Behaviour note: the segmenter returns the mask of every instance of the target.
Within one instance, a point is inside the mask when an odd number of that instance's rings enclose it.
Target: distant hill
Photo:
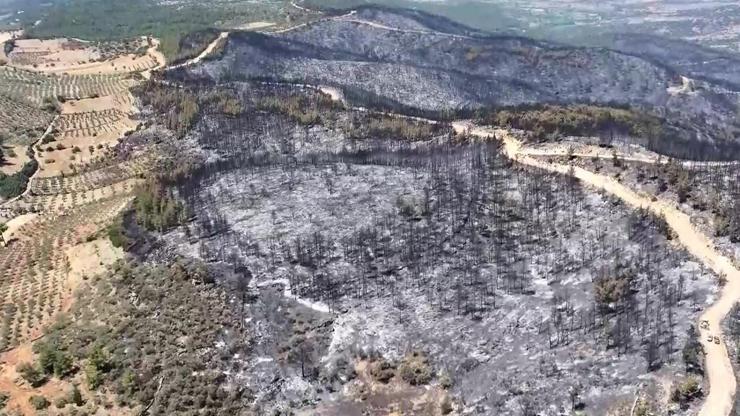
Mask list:
[[[348,15],[327,19],[277,35],[239,33],[232,35],[223,58],[192,69],[193,74],[218,79],[235,76],[305,82],[338,86],[347,92],[419,109],[437,111],[552,103],[559,104],[585,103],[626,106],[648,110],[681,126],[686,140],[735,140],[738,102],[733,75],[728,71],[710,72],[708,67],[693,66],[702,72],[702,79],[689,83],[681,76],[692,76],[690,54],[683,54],[683,60],[676,61],[670,51],[658,52],[660,44],[642,54],[620,52],[604,48],[582,48],[512,36],[485,35],[443,18],[421,13],[373,7],[363,7]],[[698,49],[695,60],[703,60],[707,52]],[[630,44],[623,39],[625,50]]]

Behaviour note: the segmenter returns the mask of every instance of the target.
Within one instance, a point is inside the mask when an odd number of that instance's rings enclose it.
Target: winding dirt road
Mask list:
[[[218,37],[209,44],[199,55],[180,64],[171,66],[166,69],[174,69],[187,66],[193,65],[198,63],[212,54],[219,44],[225,40],[229,36],[230,32],[226,31],[220,33]]]
[[[658,215],[663,215],[676,234],[680,243],[693,255],[719,275],[726,277],[727,281],[721,292],[720,298],[702,314],[701,319],[709,322],[709,330],[701,329],[700,335],[706,354],[706,373],[710,388],[699,415],[704,416],[726,416],[731,413],[736,389],[736,380],[729,356],[724,342],[717,344],[707,341],[706,337],[710,334],[722,337],[721,322],[740,298],[740,272],[733,264],[732,260],[724,256],[714,248],[712,241],[692,224],[689,216],[678,209],[673,203],[660,199],[656,200],[650,195],[637,193],[608,176],[597,174],[579,167],[555,163],[550,163],[527,154],[521,142],[504,130],[496,130],[475,126],[462,122],[452,123],[456,131],[463,132],[482,138],[497,137],[503,141],[506,155],[516,162],[554,172],[572,175],[587,184],[605,191],[618,197],[631,206],[645,208]]]

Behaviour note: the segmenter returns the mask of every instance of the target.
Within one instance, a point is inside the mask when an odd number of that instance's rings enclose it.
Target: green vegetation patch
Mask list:
[[[158,182],[152,180],[144,184],[137,190],[134,204],[135,216],[137,223],[148,230],[161,232],[185,222],[190,216],[189,212],[185,206],[180,202]]]
[[[242,350],[248,343],[239,323],[238,313],[232,310],[223,290],[214,285],[209,273],[202,265],[176,263],[168,268],[160,267],[154,268],[121,263],[114,266],[109,276],[87,282],[90,286],[79,294],[77,300],[68,315],[60,316],[37,344],[38,360],[34,363],[25,363],[29,377],[33,377],[34,385],[41,385],[52,377],[68,378],[73,373],[81,373],[88,388],[101,394],[95,400],[107,400],[105,392],[113,393],[118,406],[151,406],[150,414],[234,414],[249,407],[248,392],[229,384],[224,372],[233,367],[228,357]],[[82,403],[89,399],[74,387],[65,402]]]
[[[175,132],[178,136],[182,137],[193,125],[199,112],[199,105],[197,95],[190,91],[185,89],[171,88],[164,87],[154,82],[149,82],[139,89],[136,90],[141,98],[144,105],[151,106],[159,114],[163,116],[163,124],[169,129]]]
[[[595,136],[611,138],[615,136],[627,136],[651,139],[661,137],[663,133],[663,121],[659,118],[636,110],[586,105],[563,106],[549,105],[494,110],[480,114],[479,119],[483,123],[531,131],[537,140],[544,140],[566,136]]]
[[[57,0],[49,8],[24,17],[29,36],[45,38],[56,37],[72,37],[95,41],[108,41],[125,39],[146,35],[154,36],[161,40],[161,50],[169,60],[181,59],[184,55],[192,53],[185,35],[196,32],[206,33],[210,27],[226,27],[264,20],[280,22],[286,20],[286,9],[295,14],[298,9],[290,10],[289,2],[218,1],[207,2],[183,1],[174,3],[149,0],[132,0],[120,1],[98,0]],[[34,20],[40,20],[39,25],[34,25]]]
[[[47,111],[29,103],[6,94],[0,93],[0,143],[5,144],[15,144],[30,145],[39,136],[43,133],[51,122],[54,116],[53,111]]]
[[[27,162],[20,171],[12,175],[7,175],[3,173],[0,173],[0,197],[7,199],[13,198],[23,193],[25,190],[29,180],[38,167],[38,163],[34,160]]]

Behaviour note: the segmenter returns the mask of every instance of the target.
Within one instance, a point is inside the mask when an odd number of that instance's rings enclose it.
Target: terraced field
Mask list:
[[[16,40],[8,58],[10,66],[30,71],[51,74],[81,75],[86,74],[93,74],[106,75],[142,72],[159,66],[161,62],[152,48],[156,41],[145,36],[120,42],[99,42],[95,43],[65,38],[43,39],[24,39]],[[146,52],[142,53],[145,48]]]
[[[42,110],[35,106],[20,100],[14,100],[10,96],[0,93],[0,134],[5,140],[5,144],[18,145],[30,145],[46,128],[53,119],[53,113]]]
[[[6,350],[39,336],[44,325],[50,322],[55,315],[69,305],[75,283],[67,279],[67,259],[65,253],[66,249],[86,240],[102,230],[117,216],[130,200],[130,195],[113,195],[113,196],[77,207],[58,215],[49,213],[20,227],[16,234],[19,238],[12,242],[10,246],[0,248],[0,276],[4,276],[0,284],[0,350]]]
[[[78,99],[117,94],[127,91],[135,82],[129,75],[47,75],[7,66],[0,68],[0,92],[19,100],[24,100],[36,105],[42,105],[47,99],[58,98],[67,100]]]
[[[150,50],[145,56],[121,55],[104,62],[72,62],[63,74],[53,74],[53,67],[47,73],[15,67],[12,63],[0,68],[0,132],[6,131],[16,145],[31,149],[40,167],[29,180],[26,192],[0,206],[0,216],[8,222],[9,229],[4,236],[8,246],[0,246],[0,352],[25,344],[41,335],[42,329],[58,313],[69,307],[78,277],[71,273],[69,253],[81,243],[99,238],[132,199],[135,189],[153,161],[153,154],[124,158],[116,157],[113,149],[126,132],[136,128],[134,100],[129,89],[143,79],[142,73],[162,65]],[[120,73],[105,74],[93,73],[101,64],[117,66]],[[13,58],[32,62],[32,51],[18,52]],[[50,133],[42,136],[48,127]]]
[[[129,119],[129,115],[118,109],[108,109],[106,110],[67,114],[63,113],[59,119],[56,126],[60,132],[58,138],[64,139],[90,136],[94,136],[101,133],[115,131],[124,126]]]
[[[107,165],[93,170],[88,170],[77,175],[69,176],[39,177],[32,179],[30,183],[30,193],[36,197],[51,195],[70,194],[84,192],[109,186],[122,181],[141,176],[147,172],[152,161],[153,157],[142,156],[136,159]]]

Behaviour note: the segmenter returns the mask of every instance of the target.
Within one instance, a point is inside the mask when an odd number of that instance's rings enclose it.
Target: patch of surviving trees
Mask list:
[[[298,155],[288,146],[275,153],[266,152],[260,138],[284,125],[319,124],[337,126],[353,116],[319,98],[298,99],[278,89],[265,107],[261,90],[241,89],[235,94],[243,111],[228,115],[217,109],[210,114],[230,118],[239,128],[216,129],[196,127],[198,139],[205,147],[216,146],[226,156],[171,180],[197,220],[188,227],[189,234],[202,237],[200,254],[210,261],[223,261],[245,270],[244,257],[259,258],[270,266],[266,273],[283,268],[292,269],[290,285],[294,293],[340,309],[343,300],[388,297],[396,309],[408,308],[401,293],[410,290],[420,293],[437,309],[478,319],[499,307],[503,295],[526,296],[534,294],[529,253],[552,252],[537,265],[555,276],[564,271],[588,270],[593,280],[593,299],[589,307],[576,308],[565,292],[551,308],[550,316],[542,319],[539,329],[553,349],[587,336],[618,353],[642,353],[650,371],[673,359],[682,346],[677,344],[676,307],[686,299],[685,276],[675,279],[661,273],[660,261],[678,256],[664,241],[672,237],[664,221],[645,212],[634,213],[629,230],[630,239],[647,248],[629,255],[619,242],[607,238],[605,229],[596,244],[582,244],[577,255],[568,250],[567,237],[581,226],[577,214],[586,199],[574,178],[514,167],[494,143],[474,143],[463,137],[441,143],[411,143],[397,132],[415,128],[417,121],[395,119],[392,124],[407,126],[390,131],[386,140],[374,140],[372,129],[363,138],[372,144],[362,148],[347,147]],[[428,178],[420,194],[399,196],[395,210],[373,220],[373,224],[339,237],[321,229],[309,236],[292,235],[266,240],[231,230],[225,215],[208,202],[212,196],[203,190],[223,174],[233,172],[259,176],[278,169],[288,174],[287,188],[298,186],[294,173],[303,170],[351,172],[353,166],[380,166],[415,170]],[[691,351],[685,353],[687,368],[701,366]],[[247,141],[229,137],[251,130],[259,131]],[[233,195],[237,198],[259,197],[260,189]],[[307,117],[317,106],[326,105],[318,119]],[[351,272],[337,274],[338,263],[351,265]],[[327,174],[326,185],[332,191],[332,176]],[[548,284],[558,286],[561,282],[554,280]]]
[[[99,405],[108,408],[114,406],[137,408],[146,414],[188,414],[194,412],[210,414],[234,414],[247,409],[254,399],[249,389],[232,384],[227,374],[239,368],[239,362],[224,359],[248,351],[249,339],[239,324],[237,311],[232,308],[223,289],[214,285],[213,272],[200,263],[175,262],[167,267],[150,267],[119,262],[105,279],[89,280],[90,290],[83,291],[68,314],[63,315],[46,331],[45,338],[33,345],[39,359],[18,365],[17,371],[30,385],[37,387],[46,384],[50,379],[79,380],[85,384],[89,392],[82,396],[76,384],[71,387],[68,394],[57,397],[33,396],[42,408],[50,406],[52,398],[56,408],[72,407],[75,412],[85,405],[84,411],[94,414]]]
[[[734,163],[704,163],[687,166],[679,161],[669,159],[663,163],[653,164],[635,164],[636,179],[639,184],[654,184],[657,194],[672,193],[678,203],[689,204],[692,208],[702,212],[707,212],[712,220],[715,237],[727,237],[731,243],[740,243],[740,164]]]
[[[579,136],[598,137],[602,145],[609,146],[615,143],[629,143],[638,144],[658,153],[672,157],[691,160],[736,160],[740,158],[740,144],[737,133],[720,129],[714,130],[714,140],[705,140],[698,138],[691,124],[701,123],[701,120],[690,120],[683,117],[672,117],[658,116],[649,111],[625,106],[601,106],[584,104],[570,105],[552,105],[544,104],[495,109],[485,109],[476,111],[475,116],[480,123],[530,131],[530,137],[537,141],[559,140],[564,136]]]
[[[736,121],[725,126],[710,126],[698,116],[692,117],[685,114],[659,113],[648,108],[617,103],[598,104],[589,102],[564,104],[560,103],[539,103],[502,107],[484,107],[447,109],[438,111],[415,108],[355,86],[332,86],[342,92],[345,102],[354,107],[363,107],[381,112],[395,113],[443,121],[462,119],[474,119],[482,123],[531,131],[534,139],[541,141],[561,138],[565,135],[600,137],[604,145],[621,142],[638,144],[658,153],[677,158],[692,160],[740,160],[740,124]],[[322,84],[318,79],[287,79],[268,77],[249,77],[227,71],[220,76],[222,80],[234,82],[248,82],[273,84],[318,85]],[[192,74],[183,69],[169,74],[172,78],[183,82],[199,84],[210,82],[200,76]]]

